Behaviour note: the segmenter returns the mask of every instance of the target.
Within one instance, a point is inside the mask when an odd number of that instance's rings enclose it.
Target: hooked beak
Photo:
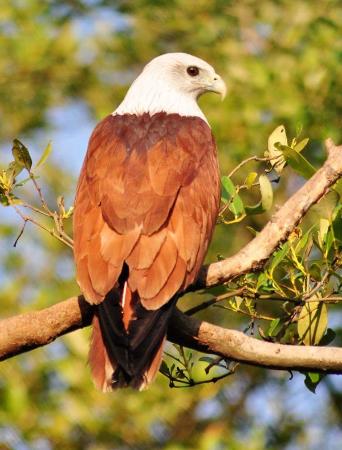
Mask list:
[[[220,94],[222,101],[225,97],[227,92],[227,88],[225,83],[222,79],[218,74],[215,74],[211,82],[208,86],[208,91],[214,92]]]

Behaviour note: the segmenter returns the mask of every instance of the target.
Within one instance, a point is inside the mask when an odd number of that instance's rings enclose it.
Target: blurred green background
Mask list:
[[[2,165],[11,159],[11,140],[16,136],[27,144],[33,155],[38,155],[51,138],[54,146],[53,155],[41,174],[41,183],[52,208],[57,195],[65,195],[67,205],[72,204],[77,176],[91,131],[97,121],[115,109],[130,83],[148,60],[161,53],[172,51],[185,51],[206,59],[226,81],[229,90],[227,99],[221,104],[215,96],[206,95],[199,101],[211,124],[219,145],[221,169],[224,174],[249,155],[263,155],[270,132],[282,122],[294,136],[299,125],[311,139],[305,156],[318,164],[324,157],[322,141],[329,136],[341,143],[342,77],[342,5],[340,0],[283,1],[279,0],[246,1],[172,0],[103,1],[97,0],[10,0],[0,5],[0,159]],[[314,395],[304,388],[302,375],[297,373],[290,382],[288,373],[270,372],[255,368],[240,367],[236,374],[221,382],[188,389],[169,389],[166,379],[160,374],[150,391],[138,393],[126,390],[105,395],[93,389],[86,363],[89,331],[81,329],[46,347],[0,364],[0,449],[31,450],[69,449],[137,449],[260,450],[265,449],[342,449],[342,384],[338,377],[327,377]],[[71,252],[46,235],[29,226],[15,250],[12,245],[18,233],[19,221],[12,210],[0,208],[0,317],[45,307],[77,293]],[[228,227],[218,226],[208,259],[215,260],[218,253],[228,257],[252,237],[243,224]],[[212,321],[243,330],[249,319],[212,310],[202,315]],[[277,204],[298,188],[300,180],[292,175],[285,176],[277,189]],[[265,214],[249,223],[259,229],[267,218]],[[337,330],[341,325],[340,316],[335,316],[333,325]],[[180,301],[180,307],[195,302],[193,298]]]

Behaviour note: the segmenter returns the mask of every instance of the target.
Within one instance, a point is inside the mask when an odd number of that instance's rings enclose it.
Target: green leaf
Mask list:
[[[236,191],[236,189],[233,183],[229,177],[227,176],[222,176],[221,181],[223,188],[222,194],[222,198],[226,201],[228,201],[235,195]]]
[[[260,273],[260,276],[259,274],[257,283],[256,287],[257,292],[258,291],[262,288],[266,287],[268,283],[268,278],[266,274],[264,273]]]
[[[275,318],[277,319],[273,319],[270,324],[267,332],[268,336],[270,336],[272,337],[276,335],[277,334],[276,331],[280,323],[280,318]]]
[[[328,255],[332,246],[334,242],[334,234],[332,229],[330,227],[330,229],[326,235],[325,242],[325,256],[329,256]]]
[[[257,204],[253,206],[245,206],[245,210],[247,214],[252,215],[263,213],[271,208],[273,203],[273,191],[272,186],[267,176],[263,174],[259,178],[261,196],[261,200]]]
[[[308,372],[304,374],[306,375],[306,377],[304,381],[306,387],[313,393],[315,393],[317,387],[321,380],[323,379],[324,375],[324,374],[313,372]]]
[[[299,153],[300,152],[304,149],[309,141],[309,138],[305,138],[294,146],[294,150]]]
[[[334,210],[332,216],[332,227],[334,232],[334,236],[336,240],[342,242],[342,204],[339,204]]]
[[[9,204],[7,196],[0,192],[0,203],[4,206],[9,206]]]
[[[311,381],[311,382],[316,383],[318,382],[320,378],[320,374],[315,372],[308,372],[307,374]]]
[[[270,162],[272,168],[279,174],[281,173],[286,164],[286,162],[282,152],[277,146],[276,144],[280,144],[286,146],[288,145],[288,142],[284,125],[280,125],[272,132],[268,139],[268,152],[264,154],[269,157],[273,159]]]
[[[45,162],[49,156],[52,150],[52,143],[53,142],[49,141],[40,158],[35,167],[37,168],[45,163]]]
[[[260,188],[261,192],[262,200],[261,199],[263,210],[267,211],[272,207],[273,201],[273,191],[271,183],[266,175],[262,174],[259,178]]]
[[[170,372],[168,367],[165,361],[162,361],[161,365],[159,370],[161,370],[159,371],[165,375],[170,375]]]
[[[256,173],[258,172],[250,172],[246,178],[244,183],[249,189],[252,186],[256,179],[258,174]]]
[[[316,225],[313,225],[298,241],[295,246],[295,252],[298,256],[302,249],[306,248],[309,243],[309,246],[311,241],[312,243],[312,235]]]
[[[316,169],[299,153],[295,150],[290,147],[283,145],[278,145],[278,147],[283,153],[287,162],[295,171],[297,173],[307,179],[311,177],[316,171]]]
[[[322,218],[319,221],[318,240],[321,247],[323,248],[326,237],[330,224],[329,220]]]
[[[324,345],[324,346],[328,345],[335,339],[336,335],[335,331],[330,328],[328,328],[325,335],[323,337],[320,342],[320,345]]]
[[[298,334],[302,341],[306,345],[314,345],[318,344],[324,335],[326,331],[328,323],[328,318],[326,305],[322,302],[318,301],[309,301],[304,304],[299,315],[298,320],[297,326]]]
[[[231,204],[229,207],[230,211],[234,214],[235,218],[236,218],[243,215],[245,213],[245,209],[241,198],[238,194],[236,194],[233,199]]]
[[[275,269],[281,262],[286,256],[289,250],[289,243],[287,242],[284,244],[283,244],[281,248],[275,254],[271,261],[268,269],[271,276],[272,277]]]
[[[237,193],[236,188],[231,180],[228,176],[223,176],[221,179],[222,186],[223,184],[222,199],[227,202],[231,200],[231,204],[229,206],[229,210],[234,214],[235,218],[242,216],[245,212],[244,206],[241,197]]]
[[[12,161],[9,165],[6,171],[7,175],[12,176],[13,180],[14,179],[20,174],[24,167],[16,162],[17,161]]]
[[[14,139],[13,142],[12,153],[14,157],[16,163],[29,171],[31,171],[30,170],[32,166],[32,160],[28,150],[25,145],[21,143],[18,139]]]

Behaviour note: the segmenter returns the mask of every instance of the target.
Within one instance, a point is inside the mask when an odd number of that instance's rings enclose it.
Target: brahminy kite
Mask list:
[[[86,301],[94,305],[93,331],[89,356],[89,362],[95,386],[105,391],[128,386],[142,390],[151,383],[160,367],[168,323],[178,296],[196,280],[210,242],[217,217],[220,199],[219,172],[215,140],[207,121],[197,102],[198,97],[209,90],[225,96],[226,87],[222,79],[208,63],[194,56],[183,53],[169,53],[157,57],[148,63],[129,89],[124,99],[117,109],[98,124],[92,134],[78,184],[74,214],[74,252],[78,282]]]

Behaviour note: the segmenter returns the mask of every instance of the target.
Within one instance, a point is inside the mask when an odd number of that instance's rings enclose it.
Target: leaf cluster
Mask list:
[[[66,245],[72,248],[72,238],[65,231],[65,220],[71,218],[73,211],[73,206],[66,210],[63,197],[59,196],[56,201],[57,208],[54,210],[50,209],[44,197],[36,175],[36,170],[40,168],[47,160],[52,150],[52,142],[48,143],[36,165],[32,168],[32,159],[28,149],[19,139],[14,139],[12,149],[12,153],[14,160],[0,174],[0,204],[3,206],[12,206],[15,211],[23,221],[23,225],[14,244],[15,247],[23,233],[27,222],[31,223],[46,231]],[[23,199],[24,193],[21,196],[18,192],[28,181],[31,181],[38,199],[38,204],[33,204]],[[17,177],[25,170],[29,176],[17,181]],[[26,214],[23,210],[29,210],[31,215]]]

